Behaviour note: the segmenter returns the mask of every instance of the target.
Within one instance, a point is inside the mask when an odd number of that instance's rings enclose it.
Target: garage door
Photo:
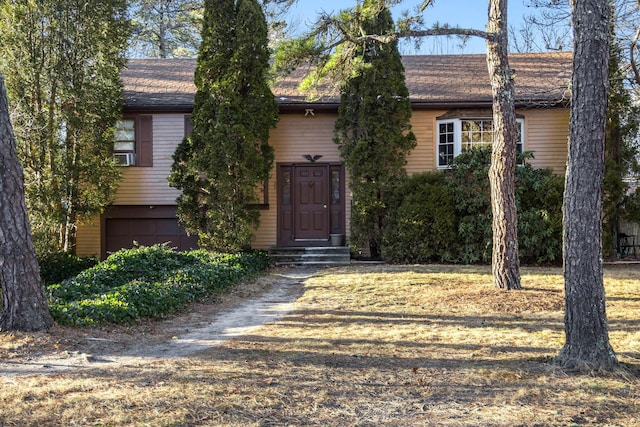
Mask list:
[[[167,218],[152,218],[150,214],[142,215],[134,215],[138,217],[124,216],[128,213],[135,213],[128,210],[112,213],[105,218],[105,247],[107,254],[125,248],[131,248],[136,245],[145,246],[167,243],[169,247],[176,248],[181,251],[198,248],[196,236],[188,236],[183,228],[179,225],[175,216]],[[166,210],[156,210],[152,213],[162,216],[166,215]]]

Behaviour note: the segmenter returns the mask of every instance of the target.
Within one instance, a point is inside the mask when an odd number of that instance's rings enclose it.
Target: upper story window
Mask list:
[[[116,124],[115,131],[115,140],[113,150],[114,156],[122,166],[153,166],[152,115],[132,115],[126,116]]]
[[[493,120],[489,118],[465,118],[461,119],[449,119],[437,121],[437,146],[438,168],[442,169],[449,168],[452,160],[464,150],[474,147],[493,145],[494,137]],[[517,119],[517,140],[516,149],[518,154],[522,153],[524,148],[524,134],[523,129],[524,123],[524,119]]]
[[[114,149],[114,154],[120,165],[127,166],[135,165],[135,151],[136,146],[135,133],[135,120],[131,119],[128,119],[117,122],[116,127]]]

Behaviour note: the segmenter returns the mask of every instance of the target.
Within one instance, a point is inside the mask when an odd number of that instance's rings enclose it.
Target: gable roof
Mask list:
[[[491,104],[492,98],[485,54],[471,55],[426,55],[404,56],[405,78],[413,106],[425,108],[446,108],[466,106],[472,107],[487,106]],[[124,86],[125,108],[131,110],[191,110],[196,89],[193,80],[196,63],[195,59],[130,59],[121,76]],[[566,105],[568,101],[572,56],[570,52],[511,54],[509,60],[511,68],[515,70],[516,102],[519,106],[545,106]],[[309,69],[300,68],[279,81],[272,89],[281,107],[309,105],[318,106],[324,105],[335,107],[339,102],[339,94],[325,85],[320,87],[318,95],[313,101],[308,101],[307,94],[299,92],[298,85]]]

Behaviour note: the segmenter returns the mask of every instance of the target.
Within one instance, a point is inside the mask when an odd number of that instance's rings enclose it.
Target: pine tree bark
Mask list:
[[[0,285],[2,296],[2,312],[0,316],[0,331],[12,330],[33,331],[48,329],[53,323],[44,293],[38,265],[32,240],[24,196],[24,178],[22,168],[17,156],[14,136],[9,120],[8,108],[3,76],[0,75]]]
[[[603,276],[601,232],[602,222],[602,194],[605,136],[608,98],[608,78],[610,14],[609,2],[605,0],[573,0],[571,4],[574,33],[574,47],[569,152],[564,203],[564,240],[565,326],[566,342],[557,359],[558,363],[565,368],[575,370],[613,370],[618,363],[614,352],[609,342]]]
[[[489,174],[493,220],[492,270],[494,282],[501,289],[521,289],[520,281],[515,190],[515,175],[517,126],[515,112],[513,72],[509,66],[508,53],[507,0],[490,0],[489,5],[489,18],[486,31],[491,35],[487,40],[487,62],[493,94],[493,120],[495,137]]]

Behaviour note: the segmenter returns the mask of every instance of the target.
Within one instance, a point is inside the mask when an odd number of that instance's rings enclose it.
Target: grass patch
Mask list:
[[[158,318],[182,309],[189,303],[215,293],[243,279],[266,269],[269,263],[265,253],[219,254],[201,250],[186,252],[176,252],[162,245],[157,245],[119,251],[109,256],[105,261],[83,271],[75,277],[47,287],[51,313],[58,324],[83,325],[94,325],[102,323],[131,323],[142,318]]]
[[[640,309],[640,273],[630,268],[610,268],[605,272],[612,345],[627,368],[613,374],[567,374],[550,363],[563,344],[563,283],[560,269],[522,268],[524,290],[507,292],[493,289],[489,268],[456,266],[356,266],[322,270],[306,282],[294,313],[253,333],[185,359],[148,361],[113,368],[80,370],[62,375],[0,377],[0,425],[23,426],[37,425],[228,426],[568,426],[640,426],[640,336],[638,325]],[[77,341],[63,339],[73,329],[63,328],[48,334],[3,336],[3,352],[16,351],[23,339],[32,352],[45,346],[37,340],[58,343],[57,351],[78,350]],[[127,330],[133,342],[143,334],[133,327]],[[112,330],[113,338],[125,339],[124,333]]]

